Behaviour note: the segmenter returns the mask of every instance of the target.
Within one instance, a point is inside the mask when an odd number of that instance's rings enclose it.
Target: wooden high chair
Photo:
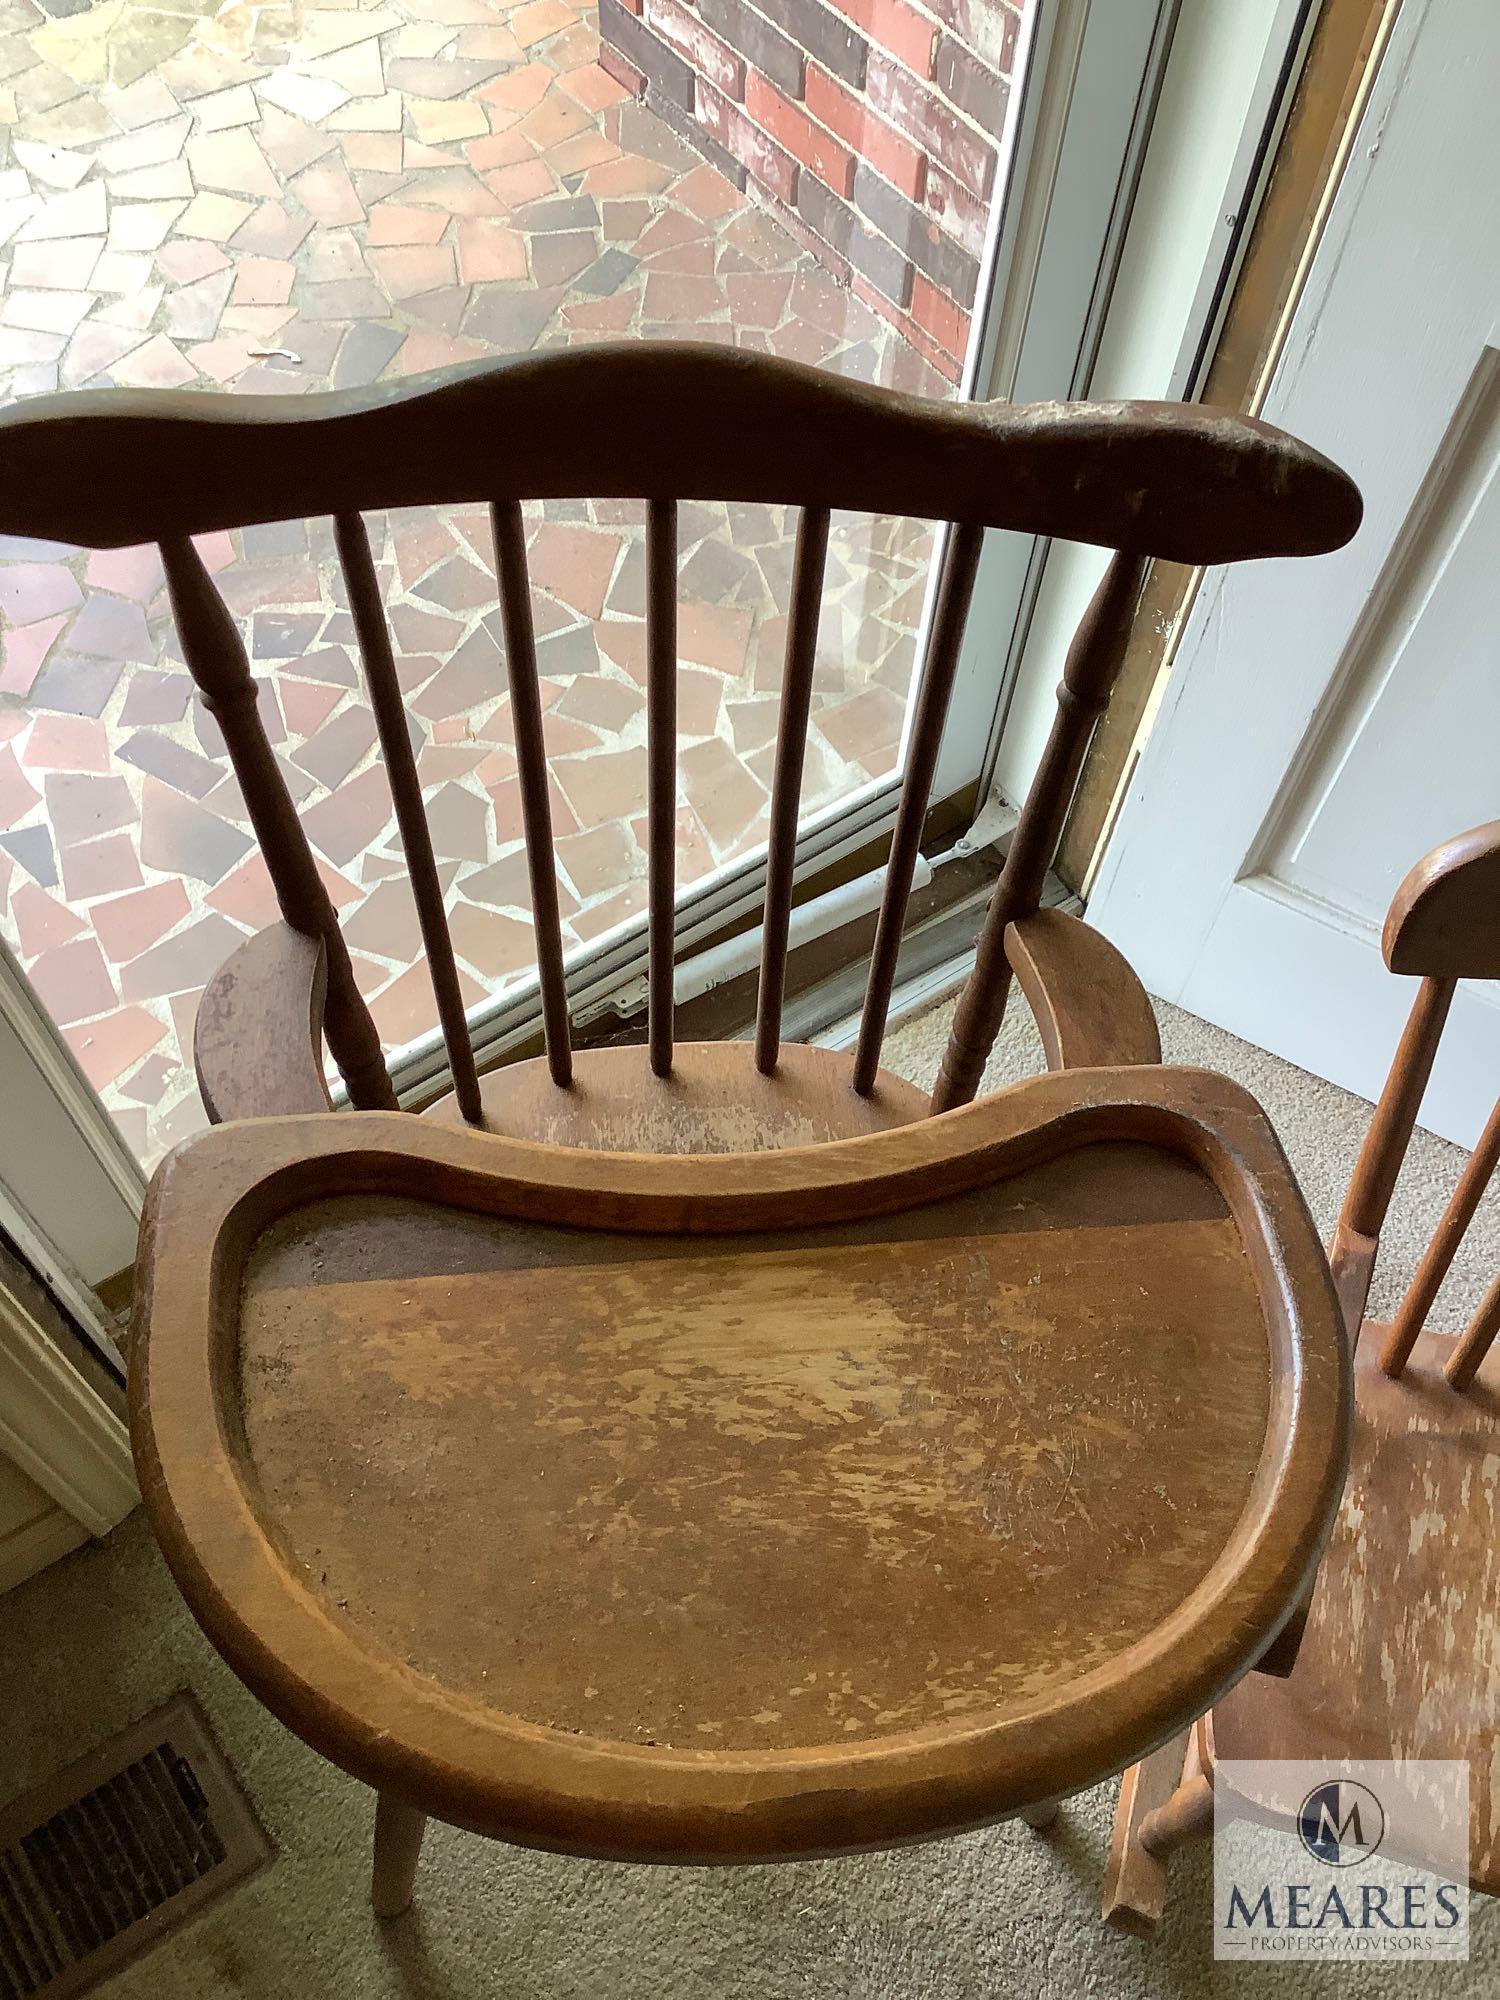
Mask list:
[[[1500,977],[1500,827],[1497,821],[1435,848],[1401,883],[1384,926],[1384,955],[1391,972],[1420,978],[1411,1013],[1359,1156],[1334,1236],[1330,1260],[1355,1358],[1356,1415],[1348,1484],[1290,1677],[1250,1674],[1189,1733],[1124,1775],[1103,1902],[1107,1921],[1140,1935],[1149,1935],[1165,1906],[1167,1856],[1183,1841],[1213,1829],[1215,1773],[1223,1760],[1462,1759],[1470,1761],[1470,1884],[1500,1894],[1500,1546],[1496,1536],[1494,1468],[1500,1448],[1500,1356],[1485,1364],[1500,1317],[1500,1278],[1495,1279],[1461,1337],[1425,1330],[1426,1317],[1500,1157],[1500,1103],[1492,1114],[1390,1327],[1363,1318],[1380,1237],[1458,980]],[[1247,1812],[1295,1816],[1299,1797],[1246,1800]]]
[[[1150,558],[1209,563],[1331,550],[1355,531],[1359,496],[1339,470],[1285,434],[1223,412],[1158,405],[941,406],[716,348],[610,345],[474,366],[367,391],[283,400],[112,391],[31,402],[0,414],[0,528],[97,545],[159,541],[187,664],[221,723],[286,919],[241,949],[204,997],[195,1053],[216,1128],[175,1151],[154,1178],[141,1244],[131,1420],[145,1504],[186,1601],[235,1672],[293,1731],[378,1790],[374,1906],[392,1916],[409,1901],[425,1814],[518,1842],[622,1860],[756,1861],[859,1849],[1048,1810],[1183,1729],[1264,1655],[1309,1583],[1341,1488],[1350,1408],[1347,1357],[1326,1264],[1286,1162],[1254,1101],[1222,1078],[1161,1068],[1151,1007],[1122,959],[1082,923],[1038,909],[1043,877]],[[332,515],[452,1065],[454,1092],[425,1118],[402,1115],[311,854],[261,728],[243,646],[190,537],[291,514]],[[489,499],[534,910],[546,1057],[477,1076],[362,509]],[[645,1048],[571,1050],[521,502],[588,494],[639,498],[647,521],[650,1009]],[[679,1047],[672,1024],[676,500],[689,496],[800,505],[770,839],[755,1042]],[[851,1058],[781,1044],[795,830],[830,508],[906,513],[954,523],[916,709],[859,1039]],[[985,528],[1080,538],[1115,552],[1067,661],[1049,748],[1011,845],[933,1102],[878,1067],[902,923]],[[972,1103],[1014,972],[1040,1016],[1054,1073]],[[359,1109],[329,1116],[324,1039]]]

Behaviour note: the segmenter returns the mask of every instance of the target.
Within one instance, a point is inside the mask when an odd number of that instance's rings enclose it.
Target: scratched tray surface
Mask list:
[[[237,1363],[224,1378],[253,1504],[280,1557],[360,1636],[449,1690],[526,1721],[630,1744],[727,1751],[847,1744],[991,1714],[1086,1673],[1181,1604],[1234,1536],[1266,1435],[1270,1371],[1260,1303],[1237,1231],[1212,1183],[1181,1160],[1136,1144],[1091,1147],[1086,1177],[1069,1158],[903,1216],[802,1232],[679,1240],[507,1222],[388,1196],[329,1199],[285,1215],[255,1243],[241,1292]]]

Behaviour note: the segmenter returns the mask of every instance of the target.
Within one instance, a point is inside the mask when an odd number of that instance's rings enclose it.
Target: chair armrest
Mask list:
[[[327,962],[322,941],[277,922],[256,934],[232,954],[204,990],[197,1011],[194,1034],[194,1062],[201,1094],[212,1124],[238,1118],[300,1114],[330,1110],[331,1100],[323,1068],[322,1027]]]
[[[1055,909],[1042,909],[1009,925],[1004,936],[1007,958],[1036,1021],[1050,1070],[1156,1064],[1161,1062],[1159,1033],[1151,1001],[1128,962],[1105,937],[1080,920]]]

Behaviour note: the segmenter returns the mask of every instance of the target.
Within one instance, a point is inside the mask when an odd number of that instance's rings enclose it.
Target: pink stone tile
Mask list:
[[[189,284],[226,268],[230,260],[219,247],[205,240],[193,239],[173,239],[162,244],[155,254],[154,263],[166,277],[176,284]]]
[[[175,221],[176,231],[180,236],[203,239],[216,243],[226,242],[245,224],[254,211],[251,203],[218,192],[199,192]]]
[[[371,1010],[383,1042],[388,1047],[400,1046],[414,1039],[436,1023],[436,1010],[428,969],[424,963],[411,968],[389,984],[372,1002]],[[460,968],[459,973],[460,992],[466,1007],[473,1006],[486,997],[484,988]]]
[[[66,290],[82,290],[86,288],[105,244],[102,237],[16,244],[9,280],[15,285],[40,288],[55,287]]]
[[[209,810],[149,776],[143,780],[140,843],[140,857],[146,865],[172,875],[187,875],[206,884],[215,884],[250,850],[250,838]]]
[[[0,745],[0,830],[7,830],[16,826],[39,802],[41,794],[26,778],[12,748]]]
[[[340,786],[338,790],[304,810],[301,816],[306,833],[321,852],[336,865],[343,868],[375,840],[392,817],[389,788],[383,770],[375,766]]]
[[[255,850],[205,895],[205,903],[254,933],[279,919],[280,911],[275,891],[263,856]],[[319,876],[338,910],[360,901],[361,891],[337,869],[315,856]]]
[[[17,241],[23,243],[64,238],[101,236],[106,232],[108,218],[105,188],[101,182],[95,181],[71,191],[56,194],[43,201],[41,208],[23,225]]]
[[[670,171],[656,162],[627,156],[593,167],[585,174],[582,186],[583,192],[600,197],[647,195],[660,193],[672,179]]]
[[[502,204],[490,187],[467,167],[449,166],[417,173],[402,190],[402,201],[418,206],[436,208],[453,215],[493,215],[501,212]]]
[[[23,761],[28,769],[107,773],[110,768],[110,745],[103,724],[91,717],[44,713],[37,716],[23,750]]]
[[[562,0],[531,0],[531,4],[526,5],[510,16],[506,25],[524,50],[547,40],[560,31],[573,25],[574,15]]]
[[[277,258],[290,257],[305,239],[314,225],[308,215],[292,215],[281,202],[268,201],[262,203],[233,233],[233,248]]]
[[[328,226],[362,222],[366,213],[356,194],[346,168],[337,164],[321,163],[309,167],[290,184],[290,191],[314,220]]]
[[[345,688],[314,682],[306,682],[284,677],[280,683],[281,704],[288,727],[296,736],[308,737],[317,729],[345,694]]]
[[[0,610],[11,623],[24,625],[76,607],[81,601],[81,592],[76,580],[67,568],[57,562],[20,562],[0,564]]]
[[[531,545],[529,560],[532,580],[590,618],[598,618],[602,612],[605,594],[621,548],[620,538],[612,533],[546,521],[538,529]]]
[[[35,883],[24,883],[16,888],[11,898],[11,914],[20,951],[24,959],[30,960],[44,952],[78,937],[87,927],[71,910]]]
[[[122,1077],[168,1034],[168,1026],[139,1005],[120,1008],[98,1021],[65,1029],[65,1038],[92,1085],[102,1091]]]
[[[599,112],[611,104],[625,101],[629,94],[594,61],[562,74],[558,79],[559,86],[590,111]]]
[[[542,101],[553,84],[553,72],[545,62],[534,61],[518,69],[512,69],[494,83],[484,86],[477,94],[485,100],[522,112],[529,111]]]
[[[14,626],[0,638],[0,692],[26,698],[53,645],[67,622],[67,613],[62,613],[27,625]]]
[[[286,303],[290,296],[296,269],[291,261],[250,255],[241,258],[237,264],[231,297],[234,304],[241,306],[278,306]]]
[[[523,279],[527,274],[526,241],[505,222],[479,217],[467,217],[459,221],[457,230],[458,276],[462,284]]]
[[[244,125],[231,129],[206,132],[187,139],[186,159],[198,188],[275,200],[281,193],[280,182],[252,133]]]
[[[752,612],[728,606],[685,603],[679,607],[679,653],[684,660],[713,669],[731,678],[737,678],[744,670],[753,621]]]
[[[133,958],[163,937],[190,913],[190,899],[180,880],[172,880],[93,904],[89,915],[94,929],[107,958],[116,963]]]
[[[150,636],[140,604],[102,592],[92,592],[75,618],[69,632],[69,646],[74,652],[111,659],[149,662],[156,657],[156,647]],[[141,381],[159,381],[161,386],[168,386],[168,376],[152,377],[143,374],[135,378]]]
[[[245,932],[212,910],[187,927],[124,963],[118,973],[121,995],[125,1001],[142,1001],[187,992],[198,993],[245,940]]]
[[[484,978],[497,981],[536,964],[535,935],[531,924],[459,901],[449,913],[449,928],[456,954]]]
[[[54,1022],[61,1028],[114,1009],[119,1002],[113,983],[96,941],[90,935],[45,952],[26,969],[32,988]]]
[[[376,203],[371,210],[365,240],[371,249],[392,246],[435,244],[449,225],[448,217],[442,211],[412,207],[392,200]]]
[[[62,854],[62,877],[65,892],[71,903],[86,902],[97,896],[111,895],[140,886],[142,879],[133,840],[127,832],[117,832],[98,840],[65,847]]]
[[[463,149],[469,165],[477,171],[496,169],[523,162],[535,158],[534,148],[526,137],[513,129],[507,129],[467,142]]]
[[[454,283],[456,274],[453,248],[437,242],[370,250],[368,261],[376,276],[391,298],[398,301],[429,292]]]
[[[91,588],[112,592],[141,604],[148,604],[162,586],[163,574],[159,553],[153,544],[90,552],[86,570],[86,581]]]

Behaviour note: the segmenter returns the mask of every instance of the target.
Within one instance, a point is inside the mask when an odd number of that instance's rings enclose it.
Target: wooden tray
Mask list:
[[[163,1163],[146,1220],[131,1424],[146,1505],[188,1604],[231,1666],[286,1724],[350,1772],[448,1820],[527,1843],[618,1858],[758,1859],[849,1850],[973,1826],[1107,1777],[1195,1719],[1257,1660],[1304,1591],[1334,1516],[1349,1447],[1349,1367],[1325,1260],[1284,1159],[1254,1100],[1219,1077],[1136,1068],[1051,1074],[922,1124],[798,1151],[705,1159],[607,1155],[529,1144],[384,1113],[248,1121],[204,1133]]]

